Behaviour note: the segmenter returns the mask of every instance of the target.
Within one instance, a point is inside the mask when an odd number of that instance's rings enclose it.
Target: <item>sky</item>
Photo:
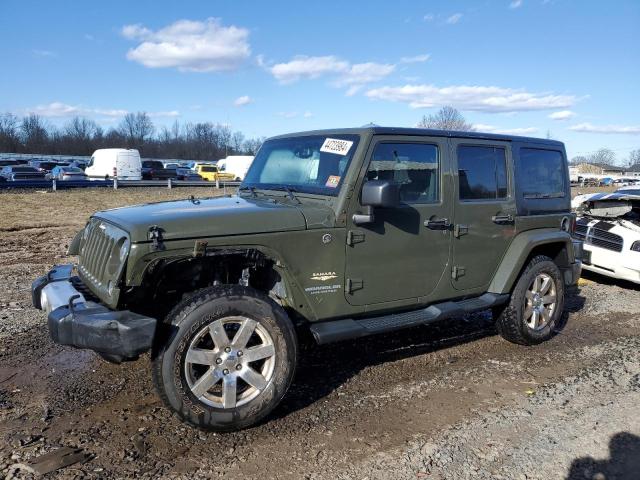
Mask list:
[[[75,115],[90,117],[106,128],[116,126],[126,112],[147,111],[158,127],[178,121],[224,123],[252,138],[320,128],[355,127],[370,124],[409,127],[446,104],[456,107],[479,131],[557,138],[565,143],[570,157],[589,154],[603,147],[611,148],[623,162],[631,150],[640,148],[640,0],[611,0],[363,1],[320,2],[191,0],[171,1],[61,1],[0,0],[0,112],[41,115],[54,125],[62,125]]]

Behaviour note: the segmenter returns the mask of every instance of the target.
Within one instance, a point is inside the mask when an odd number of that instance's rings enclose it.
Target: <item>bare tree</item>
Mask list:
[[[640,149],[635,149],[637,150],[632,150],[629,154],[628,162],[629,166],[634,166],[632,165],[640,164]]]
[[[243,149],[244,153],[251,155],[255,155],[258,151],[262,144],[265,140],[265,136],[260,138],[257,138],[246,140],[243,145]]]
[[[22,122],[20,127],[23,145],[26,150],[32,153],[45,153],[47,149],[49,137],[48,127],[42,118],[34,114],[30,114],[22,119]]]
[[[153,134],[155,128],[151,119],[146,112],[139,112],[135,113],[127,113],[119,125],[119,129],[121,133],[127,140],[129,146],[134,147],[141,147],[148,138]]]
[[[19,129],[19,122],[18,117],[10,113],[7,113],[0,115],[0,151],[7,152],[17,152],[20,146]]]
[[[242,153],[244,141],[245,141],[245,136],[239,131],[237,131],[232,134],[231,141],[231,147],[234,153]]]
[[[444,130],[463,131],[474,131],[473,125],[469,124],[458,110],[450,106],[444,106],[436,113],[428,116],[424,116],[418,124],[418,127]]]
[[[571,160],[571,162],[569,162],[573,165],[576,165],[589,162],[588,161],[588,158],[584,156],[574,156]]]
[[[616,155],[611,149],[605,148],[601,148],[596,152],[592,153],[589,157],[589,162],[597,164],[606,165],[613,165],[616,160]]]
[[[117,127],[104,132],[102,128],[92,120],[81,117],[72,118],[61,130],[55,128],[36,115],[30,115],[21,119],[12,114],[8,113],[0,115],[0,151],[15,153],[32,153],[82,155],[88,155],[98,148],[129,147],[138,149],[143,157],[201,160],[220,159],[232,153],[240,153],[255,154],[265,138],[246,139],[240,131],[233,132],[228,125],[209,122],[181,125],[177,120],[169,127],[162,127],[157,136],[152,135],[155,129],[148,115],[144,113],[128,114]]]

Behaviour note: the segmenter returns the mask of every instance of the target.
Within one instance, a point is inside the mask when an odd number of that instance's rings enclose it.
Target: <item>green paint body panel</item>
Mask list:
[[[561,219],[571,214],[565,209],[547,214],[518,217],[512,153],[513,137],[428,130],[373,127],[298,133],[289,136],[348,134],[361,135],[348,169],[343,173],[342,186],[335,196],[296,193],[294,198],[281,191],[245,191],[231,197],[163,202],[96,212],[91,221],[117,226],[131,244],[123,264],[113,267],[120,275],[119,283],[109,294],[106,273],[98,281],[104,285],[92,291],[109,307],[117,309],[120,291],[141,286],[150,267],[162,259],[193,258],[196,242],[207,242],[207,251],[242,249],[257,250],[273,261],[286,290],[286,305],[311,322],[419,308],[436,302],[477,296],[487,292],[504,293],[510,290],[531,250],[544,243],[563,242],[569,252],[567,257],[574,261],[570,236],[560,229]],[[356,226],[352,219],[354,213],[362,213],[360,194],[375,144],[391,141],[401,143],[423,143],[438,146],[440,168],[438,174],[439,193],[437,202],[425,204],[404,204],[392,209],[376,209],[374,223]],[[459,202],[456,149],[459,144],[497,145],[505,149],[508,159],[509,194],[506,199],[490,202]],[[564,152],[564,146],[559,142],[536,139],[517,138],[518,145],[542,145]],[[431,230],[424,223],[435,218],[447,218],[451,223],[451,229]],[[155,248],[148,229],[155,226],[161,229],[162,249]],[[514,215],[513,224],[498,225],[491,220],[494,215]],[[82,252],[85,246],[81,235],[73,244],[73,249]],[[464,234],[455,229],[456,225],[465,227]],[[81,263],[91,261],[81,256]]]

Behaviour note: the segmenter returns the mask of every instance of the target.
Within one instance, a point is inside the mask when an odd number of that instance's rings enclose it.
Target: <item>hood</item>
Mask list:
[[[579,215],[601,218],[616,218],[622,220],[628,220],[635,223],[640,222],[640,195],[630,192],[624,192],[621,191],[612,193],[600,193],[580,195],[575,197],[572,202],[572,206]]]
[[[203,199],[173,201],[126,207],[97,212],[94,216],[119,226],[129,232],[132,242],[148,241],[148,232],[150,227],[157,226],[163,230],[162,235],[164,240],[200,237],[207,237],[302,230],[306,228],[305,217],[301,210],[292,205],[277,203],[267,198],[245,198],[234,196]]]

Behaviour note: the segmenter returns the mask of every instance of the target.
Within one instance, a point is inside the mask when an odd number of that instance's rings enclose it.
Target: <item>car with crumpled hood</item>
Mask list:
[[[595,193],[576,196],[571,203],[578,215],[573,237],[583,242],[583,254],[582,261],[584,269],[609,277],[629,281],[640,285],[640,188],[627,187],[612,193]]]

